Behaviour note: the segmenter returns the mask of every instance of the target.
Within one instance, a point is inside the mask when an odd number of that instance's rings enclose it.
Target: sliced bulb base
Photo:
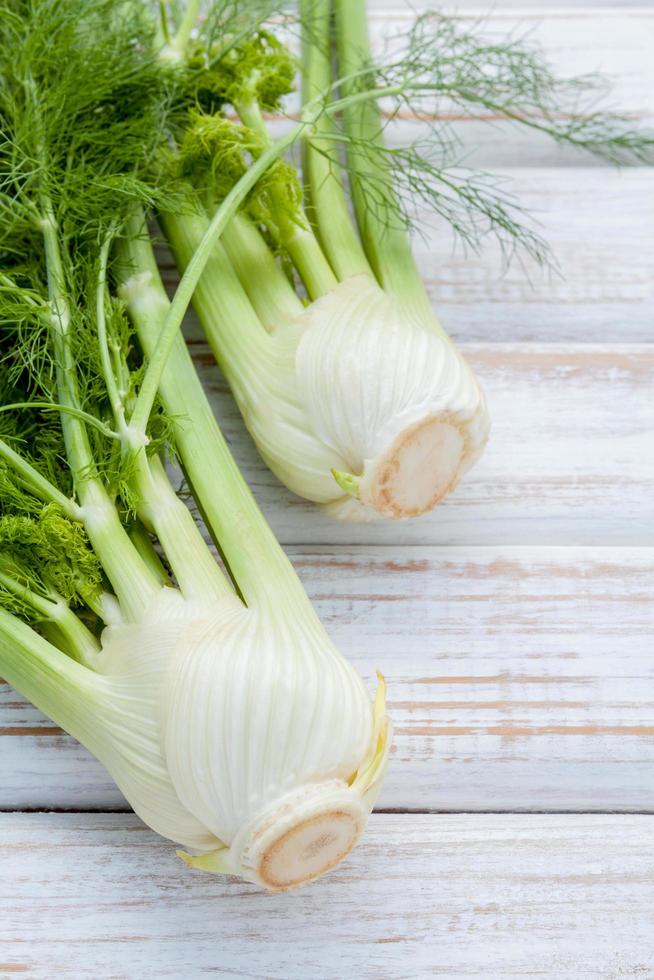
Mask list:
[[[428,511],[454,489],[460,479],[466,448],[466,441],[462,428],[449,417],[437,417],[431,416],[408,427],[398,434],[389,448],[375,460],[367,462],[361,482],[360,497],[362,501],[383,516],[398,519],[420,516]]]
[[[285,796],[257,820],[249,834],[242,852],[242,863],[259,883],[270,891],[286,891],[309,883],[335,867],[354,848],[365,828],[368,813],[360,797],[343,782],[335,780],[324,783],[310,785]]]

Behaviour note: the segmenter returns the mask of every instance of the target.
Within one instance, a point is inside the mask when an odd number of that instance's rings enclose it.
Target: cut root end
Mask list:
[[[465,440],[461,428],[450,418],[430,417],[412,425],[400,433],[389,448],[376,462],[366,481],[366,502],[383,516],[399,519],[420,516],[431,509],[454,489],[458,482],[465,451]]]
[[[368,813],[360,797],[341,781],[331,781],[323,784],[313,784],[291,793],[265,814],[249,832],[242,853],[243,864],[249,869],[253,878],[270,891],[287,891],[309,883],[332,869],[349,854],[358,841],[366,825]]]
[[[299,887],[314,880],[336,866],[355,846],[361,831],[359,824],[349,812],[334,810],[305,820],[288,830],[268,847],[262,856],[258,874],[263,884],[271,890],[280,891]]]

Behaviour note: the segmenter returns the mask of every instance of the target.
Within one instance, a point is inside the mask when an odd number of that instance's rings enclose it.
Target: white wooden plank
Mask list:
[[[527,42],[540,46],[552,68],[562,77],[600,72],[612,83],[611,95],[614,104],[640,118],[650,118],[654,112],[654,66],[647,50],[654,37],[654,11],[651,4],[620,6],[613,4],[603,9],[596,4],[552,6],[541,3],[536,9],[520,4],[476,5],[445,5],[444,10],[465,28],[472,27],[493,38],[524,37]],[[441,9],[440,5],[421,0],[405,4],[389,3],[385,9],[376,2],[370,5],[370,31],[373,48],[381,52],[386,43],[396,44],[409,30],[417,14]]]
[[[493,426],[489,444],[481,460],[450,497],[425,517],[409,521],[360,524],[336,523],[314,505],[289,493],[263,464],[204,345],[194,347],[195,359],[237,460],[279,539],[286,544],[318,543],[367,544],[594,544],[637,545],[654,543],[654,454],[651,447],[654,428],[654,346],[465,345],[461,347],[486,389]]]
[[[650,55],[654,42],[654,11],[651,4],[627,5],[570,4],[560,7],[524,4],[481,5],[469,3],[445,6],[446,12],[454,16],[463,28],[474,26],[479,32],[498,40],[519,37],[540,48],[559,78],[599,73],[605,76],[610,87],[604,105],[628,114],[644,125],[651,125],[654,118],[654,63]],[[492,117],[493,126],[476,122],[463,122],[460,110],[444,105],[439,108],[439,117],[447,121],[465,146],[469,161],[481,166],[562,165],[579,163],[580,153],[569,148],[557,148],[545,138]],[[389,37],[391,50],[401,45],[417,14],[442,7],[426,0],[403,4],[381,0],[380,4],[369,4],[372,49],[381,54],[387,49]],[[290,97],[285,108],[291,116],[297,115],[300,97]],[[293,28],[286,38],[291,47],[298,48],[297,33]],[[406,122],[415,117],[408,111],[403,111],[402,117]],[[475,111],[472,119],[489,115]]]
[[[504,170],[509,188],[550,246],[560,269],[558,274],[514,263],[508,272],[499,249],[489,241],[479,255],[467,254],[455,246],[449,228],[429,214],[420,215],[414,240],[415,255],[435,308],[448,332],[460,342],[651,342],[654,338],[654,169],[638,168],[627,171],[591,168],[526,168]],[[170,289],[178,281],[171,258],[162,247],[159,258]],[[200,329],[192,317],[188,321],[189,337],[199,337]]]
[[[435,809],[654,810],[654,662],[647,652],[654,648],[654,611],[651,603],[654,549],[566,548],[408,548],[294,550],[294,562],[331,636],[373,686],[377,667],[388,677],[389,707],[396,726],[395,748],[379,807],[397,809]],[[0,687],[0,808],[120,806],[121,798],[97,763],[7,687]]]
[[[434,977],[498,980],[516,976],[553,979],[651,978],[654,959],[654,818],[639,816],[375,816],[364,842],[342,866],[308,889],[283,895],[268,895],[245,883],[188,872],[174,856],[173,849],[127,816],[40,814],[0,816],[2,891],[0,899],[0,970],[3,976],[23,975],[31,980],[165,978],[192,980],[208,975],[273,980],[333,980],[346,977],[393,980]]]
[[[650,10],[650,0],[568,0],[564,3],[550,4],[545,0],[504,0],[497,4],[481,4],[479,0],[459,0],[455,3],[436,3],[430,0],[366,0],[370,17],[383,17],[390,13],[403,14],[409,9],[418,13],[434,9],[456,14],[482,14],[491,15],[496,12],[515,12],[543,17],[555,14],[585,14],[591,16],[597,12],[635,14]]]
[[[438,4],[428,0],[413,0],[403,3],[391,0],[368,0],[369,27],[373,49],[381,52],[389,41],[392,45],[407,34],[417,15],[443,13],[460,23],[463,29],[472,28],[494,38],[523,37],[530,43],[540,46],[552,66],[561,77],[602,72],[615,84],[614,95],[625,111],[646,115],[654,113],[654,93],[648,84],[654,77],[654,68],[648,55],[648,44],[654,30],[654,11],[650,2],[597,4],[591,0],[580,0],[562,4],[508,2],[481,4],[472,0],[459,0],[455,3]],[[294,43],[292,33],[288,42]]]
[[[565,170],[528,169],[505,171],[509,189],[524,208],[526,217],[549,244],[559,271],[540,270],[529,262],[515,262],[507,269],[499,248],[490,239],[477,256],[454,247],[450,230],[427,215],[419,222],[420,234],[414,234],[414,248],[418,264],[439,317],[454,338],[465,341],[512,342],[651,342],[654,338],[654,169],[642,168],[621,172],[583,168]]]

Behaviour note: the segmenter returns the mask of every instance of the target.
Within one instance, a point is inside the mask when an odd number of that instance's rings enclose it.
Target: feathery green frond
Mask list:
[[[203,197],[207,193],[213,202],[220,202],[247,172],[252,162],[260,157],[267,145],[257,132],[222,115],[193,112],[189,126],[184,135],[179,147],[179,165],[181,174],[195,185]],[[303,227],[307,224],[302,212],[302,190],[295,167],[283,160],[276,160],[266,171],[248,195],[243,208],[255,222],[264,225],[277,244],[282,245],[295,226]]]
[[[153,27],[146,5],[120,0],[88,0],[62,3],[55,0],[1,0],[0,15],[0,199],[18,216],[0,232],[0,252],[25,252],[38,240],[44,200],[49,201],[55,219],[66,235],[95,236],[104,223],[118,219],[120,209],[136,198],[150,204],[158,200],[159,189],[152,178],[163,134],[161,125],[171,100],[171,72],[157,59]]]
[[[382,89],[388,89],[391,100],[390,115],[406,107],[418,117],[432,118],[439,129],[448,129],[439,119],[455,108],[463,115],[493,122],[502,119],[542,131],[559,143],[566,143],[616,163],[651,161],[654,157],[654,133],[634,128],[628,115],[600,108],[609,86],[599,74],[559,78],[548,63],[540,48],[526,37],[497,38],[484,31],[484,21],[467,28],[465,21],[436,14],[426,14],[418,18],[397,52],[397,39],[391,40],[396,53],[361,72],[349,84],[354,88],[368,89],[372,81]]]

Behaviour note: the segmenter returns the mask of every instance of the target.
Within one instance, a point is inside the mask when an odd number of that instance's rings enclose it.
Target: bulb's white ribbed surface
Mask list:
[[[228,870],[260,880],[252,862],[267,860],[277,879],[283,876],[284,832],[296,822],[327,819],[318,806],[335,800],[350,816],[352,842],[362,830],[369,810],[360,793],[347,785],[374,750],[378,725],[369,694],[355,670],[336,650],[309,606],[295,600],[246,608],[235,596],[208,605],[185,601],[175,589],[163,589],[140,624],[117,624],[106,629],[97,666],[107,698],[96,719],[96,730],[104,734],[93,747],[139,815],[160,834],[197,850],[225,853],[223,865],[212,870]],[[318,860],[308,848],[307,875]],[[293,814],[288,801],[295,800],[299,809]],[[299,841],[310,831],[298,828]]]
[[[168,679],[164,731],[167,765],[179,797],[213,834],[228,844],[252,817],[288,792],[311,782],[335,779],[347,780],[357,769],[369,748],[372,730],[372,707],[369,695],[358,675],[334,648],[315,619],[294,620],[278,610],[224,605],[198,630],[193,645],[177,653]]]
[[[407,312],[367,275],[348,279],[310,305],[296,320],[279,327],[266,347],[266,361],[254,355],[233,380],[233,387],[246,422],[267,464],[297,494],[327,505],[335,516],[356,521],[381,516],[404,516],[427,509],[453,487],[482,452],[488,436],[489,423],[484,396],[468,364],[433,319],[426,323]],[[385,495],[374,490],[381,470],[390,466],[409,469],[395,501],[395,483],[386,481]],[[332,468],[360,477],[359,500],[345,495],[331,474]],[[402,495],[415,480],[416,472],[424,482],[415,500],[402,501]],[[429,437],[408,445],[407,439],[419,425]],[[438,428],[441,422],[453,428],[460,438]]]
[[[221,843],[178,797],[169,773],[161,733],[161,704],[168,671],[178,651],[188,643],[195,621],[204,614],[201,606],[184,601],[180,593],[170,587],[161,591],[140,623],[109,625],[102,634],[102,649],[97,662],[97,668],[106,693],[94,721],[99,743],[88,747],[100,758],[135,811],[150,827],[163,836],[194,848],[205,849],[216,848]]]

